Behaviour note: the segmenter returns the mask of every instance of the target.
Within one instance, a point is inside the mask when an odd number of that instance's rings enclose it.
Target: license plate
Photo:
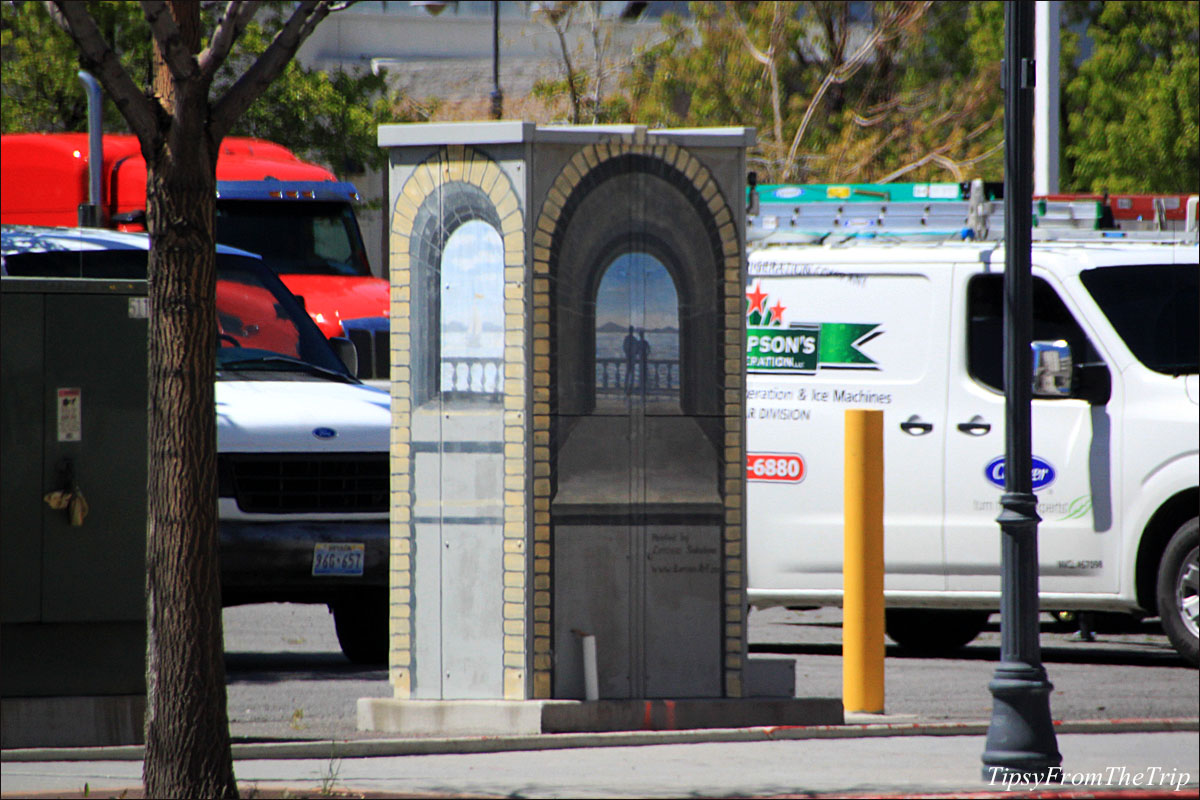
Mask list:
[[[312,574],[316,576],[362,576],[364,571],[365,545],[361,543],[315,543],[314,548]]]

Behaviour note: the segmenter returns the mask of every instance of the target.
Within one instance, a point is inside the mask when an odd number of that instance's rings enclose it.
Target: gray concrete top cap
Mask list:
[[[651,141],[664,140],[687,147],[720,146],[752,146],[757,139],[754,128],[736,127],[671,129],[648,129],[636,125],[539,126],[532,122],[514,121],[490,121],[486,122],[423,123],[383,125],[378,128],[378,143],[380,147],[498,144],[540,141],[544,142],[585,144],[596,141],[602,136],[633,135],[642,130]]]

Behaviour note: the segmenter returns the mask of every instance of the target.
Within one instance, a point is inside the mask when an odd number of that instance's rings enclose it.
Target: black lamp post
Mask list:
[[[988,687],[994,697],[993,712],[982,757],[984,780],[994,781],[1020,776],[1043,781],[1061,779],[1061,763],[1049,707],[1050,683],[1040,660],[1037,539],[1038,516],[1032,486],[1031,429],[1031,377],[1032,299],[1031,248],[1033,163],[1034,1],[1019,0],[1005,4],[1005,58],[1003,74],[1005,93],[1005,196],[1004,365],[1006,396],[1005,492],[1001,499],[1002,511],[998,519],[1001,529],[1001,660]]]
[[[493,88],[490,96],[491,102],[491,115],[493,119],[498,120],[502,118],[503,102],[503,94],[499,84],[499,14],[500,4],[499,0],[492,0],[493,44]]]
[[[502,118],[503,102],[503,95],[499,83],[499,22],[500,0],[492,0],[492,77],[493,87],[490,95],[491,109],[491,118],[498,120]],[[455,0],[410,0],[411,6],[424,8],[429,14],[436,16]]]

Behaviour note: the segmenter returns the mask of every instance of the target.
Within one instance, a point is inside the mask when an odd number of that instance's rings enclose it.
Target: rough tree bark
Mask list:
[[[214,75],[261,4],[236,0],[227,3],[203,52],[199,0],[142,0],[142,9],[155,41],[158,66],[152,89],[143,93],[126,71],[82,2],[48,0],[47,9],[74,40],[87,67],[96,75],[138,138],[147,166],[147,224],[151,241],[149,260],[149,373],[147,584],[147,690],[146,743],[143,779],[147,798],[237,797],[227,721],[218,561],[215,378],[215,166],[221,140],[236,120],[287,65],[304,39],[327,14],[349,3],[299,2],[268,47],[219,99],[209,98]]]
[[[156,41],[155,97],[171,124],[143,153],[147,166],[147,226],[155,244],[149,255],[150,320],[148,350],[149,388],[147,586],[147,716],[143,782],[147,797],[174,797],[182,786],[199,797],[237,797],[227,719],[218,551],[216,438],[214,382],[217,327],[215,316],[215,164],[217,151],[206,130],[207,85],[172,80],[168,50]],[[178,27],[179,47],[193,57],[200,49],[199,3],[174,0],[158,13],[169,13]]]

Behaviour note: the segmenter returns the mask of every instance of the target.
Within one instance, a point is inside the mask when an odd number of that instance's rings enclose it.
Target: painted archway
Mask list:
[[[556,675],[571,648],[555,620],[554,564],[562,563],[554,532],[566,523],[609,517],[653,522],[646,509],[655,505],[653,490],[624,502],[598,503],[595,496],[574,496],[571,513],[562,511],[568,484],[595,488],[595,443],[611,438],[604,422],[596,422],[595,298],[605,270],[622,252],[647,252],[669,272],[679,297],[679,407],[694,435],[668,421],[643,439],[664,442],[675,448],[673,468],[692,474],[683,491],[688,518],[716,531],[710,562],[696,569],[718,571],[715,596],[724,598],[720,617],[709,636],[722,653],[723,680],[699,690],[729,697],[741,696],[744,652],[742,532],[742,326],[744,322],[741,251],[734,213],[708,168],[681,146],[649,143],[643,130],[582,147],[566,162],[546,193],[533,234],[533,503],[534,513],[533,696],[547,698],[564,691]],[[592,442],[572,452],[570,441],[590,425]],[[654,693],[644,676],[634,676],[632,692]],[[572,483],[571,465],[583,462],[592,472]],[[638,420],[622,430],[635,439],[648,423]],[[678,526],[678,512],[662,510],[663,521]],[[614,472],[618,485],[628,475]]]
[[[396,196],[391,215],[392,339],[392,462],[391,637],[389,676],[397,698],[447,696],[457,692],[519,700],[528,696],[525,593],[526,467],[522,448],[505,448],[505,440],[524,438],[526,397],[525,382],[508,378],[527,369],[524,335],[526,318],[521,298],[525,291],[525,218],[519,195],[508,174],[496,161],[477,148],[453,145],[437,148],[410,172]],[[417,600],[413,590],[420,518],[414,502],[421,477],[417,467],[424,441],[414,440],[414,417],[436,406],[481,401],[491,403],[486,413],[497,420],[495,440],[473,442],[473,449],[438,452],[438,457],[496,461],[503,480],[488,497],[500,511],[463,521],[485,530],[482,568],[496,574],[494,588],[481,581],[474,589],[496,595],[473,599],[484,611],[475,622],[488,630],[455,632],[468,656],[482,664],[480,672],[503,674],[502,682],[418,688],[417,674],[440,681],[441,668],[416,664]],[[494,379],[469,380],[465,393],[444,393],[442,339],[443,300],[448,296],[439,281],[445,249],[453,236],[474,222],[487,224],[500,238],[502,254],[502,292],[491,300],[501,304],[503,325],[499,365]],[[451,638],[442,625],[427,628],[426,634]],[[441,653],[446,644],[425,651]]]

